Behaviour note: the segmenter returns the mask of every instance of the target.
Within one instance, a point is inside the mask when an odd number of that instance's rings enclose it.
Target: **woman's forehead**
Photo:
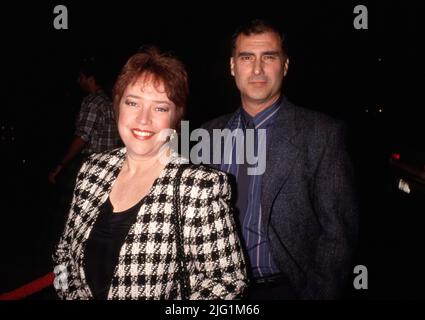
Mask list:
[[[167,96],[165,89],[165,86],[162,80],[162,79],[155,77],[152,75],[144,75],[144,74],[136,78],[127,86],[126,91],[133,91],[151,93],[156,93],[158,94]]]

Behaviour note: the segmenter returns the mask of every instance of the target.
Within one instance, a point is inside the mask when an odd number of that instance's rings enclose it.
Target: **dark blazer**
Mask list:
[[[272,254],[280,270],[287,275],[300,299],[333,299],[339,296],[352,270],[352,256],[358,233],[357,204],[353,185],[352,168],[344,144],[344,132],[342,124],[326,115],[296,106],[283,97],[281,106],[273,126],[267,151],[266,169],[262,181],[262,221],[266,221],[264,228],[269,240]],[[224,129],[238,112],[212,120],[202,126],[211,132],[215,129]]]

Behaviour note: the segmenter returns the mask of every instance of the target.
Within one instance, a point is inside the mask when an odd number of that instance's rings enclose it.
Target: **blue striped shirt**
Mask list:
[[[245,244],[250,260],[252,275],[255,278],[275,274],[280,272],[272,258],[267,237],[265,231],[265,223],[262,219],[261,208],[261,196],[262,174],[252,175],[247,175],[247,168],[252,166],[245,164],[238,164],[235,158],[242,156],[236,154],[236,148],[235,139],[233,139],[232,152],[232,160],[230,164],[222,163],[221,170],[235,175],[238,186],[237,202],[236,206],[239,211],[239,217],[242,227],[242,232]],[[246,138],[246,128],[254,128],[254,141],[245,141],[248,143],[254,143],[254,151],[256,156],[260,156],[257,151],[266,148],[268,141],[268,137],[274,120],[280,107],[281,98],[272,105],[253,117],[240,108],[238,113],[228,125],[229,130],[242,129]],[[265,146],[259,146],[259,143],[265,143],[259,138],[258,129],[264,129],[266,134]]]

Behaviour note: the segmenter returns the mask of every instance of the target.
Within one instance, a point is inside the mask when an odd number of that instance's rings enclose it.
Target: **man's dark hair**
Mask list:
[[[83,73],[86,77],[90,77],[92,76],[97,79],[99,71],[98,64],[95,58],[93,57],[86,57],[81,60],[79,65],[78,68],[79,72]]]
[[[287,55],[285,47],[285,37],[282,31],[274,24],[272,22],[261,19],[253,19],[244,24],[240,25],[232,35],[232,56],[234,55],[236,47],[236,42],[238,37],[242,34],[248,36],[253,34],[255,35],[264,33],[269,32],[274,32],[280,36],[282,49],[285,58]]]
[[[99,57],[88,56],[82,59],[79,64],[78,68],[78,72],[83,74],[87,77],[92,77],[97,81],[95,82],[102,87],[107,86],[109,79],[107,73],[107,67],[104,60]]]

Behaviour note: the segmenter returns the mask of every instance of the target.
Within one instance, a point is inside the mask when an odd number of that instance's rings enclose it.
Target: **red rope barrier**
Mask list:
[[[55,273],[51,272],[31,282],[9,292],[0,295],[0,300],[17,300],[22,299],[35,293],[40,291],[49,286],[53,284],[53,281],[55,277]]]

